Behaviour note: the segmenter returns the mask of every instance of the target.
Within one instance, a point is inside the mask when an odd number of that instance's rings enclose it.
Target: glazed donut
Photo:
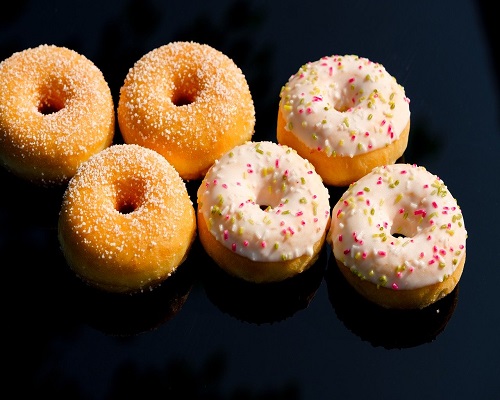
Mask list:
[[[442,181],[423,167],[409,164],[395,164],[388,166],[376,167],[368,174],[350,186],[333,208],[331,225],[327,238],[339,268],[348,281],[360,293],[370,300],[386,308],[414,309],[428,306],[451,292],[457,284],[461,276],[465,261],[467,235],[461,210],[456,201]]]
[[[311,163],[298,155],[293,149],[271,142],[248,142],[234,148],[225,154],[210,168],[198,190],[198,230],[201,243],[211,258],[223,269],[231,275],[255,283],[283,281],[302,272],[314,264],[323,245],[330,222],[329,193]]]
[[[155,150],[161,154],[176,168],[183,179],[190,180],[201,179],[215,160],[233,147],[251,139],[254,132],[255,118],[254,104],[246,79],[242,72],[229,57],[207,45],[190,42],[172,42],[151,51],[138,60],[128,73],[121,89],[118,107],[118,123],[125,142],[138,144]]]
[[[163,157],[154,151],[137,145],[116,144],[93,156],[80,167],[69,183],[64,194],[58,224],[58,236],[62,251],[68,264],[78,277],[90,285],[107,292],[134,293],[155,287],[171,275],[185,259],[196,234],[196,215],[185,185],[177,172]]]
[[[115,123],[114,106],[110,90],[101,72],[90,60],[70,49],[49,45],[41,45],[14,54],[0,63],[0,161],[6,169],[27,180],[46,186],[65,184],[75,173],[78,167],[91,156],[109,146],[113,141]]]
[[[355,55],[332,55],[303,65],[296,74],[292,75],[280,92],[277,128],[277,139],[279,143],[295,148],[300,155],[310,160],[327,185],[346,186],[362,177],[377,166],[391,164],[397,161],[407,147],[410,125],[409,101],[402,86],[379,64]]]

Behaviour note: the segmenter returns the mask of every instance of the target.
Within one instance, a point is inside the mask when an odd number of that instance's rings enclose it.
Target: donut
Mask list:
[[[386,308],[413,309],[424,308],[447,295],[456,287],[463,271],[466,255],[466,242],[467,234],[461,209],[443,181],[421,166],[406,164],[394,164],[375,168],[348,188],[332,209],[332,220],[327,238],[339,269],[353,287],[369,300]]]
[[[139,59],[129,71],[121,88],[117,113],[118,122],[124,142],[138,144],[152,149],[163,155],[177,170],[184,180],[201,180],[214,161],[233,147],[250,140],[254,133],[255,115],[253,100],[245,77],[242,72],[229,57],[208,45],[191,42],[173,42],[154,49]]]
[[[395,163],[403,154],[407,146],[410,127],[410,116],[409,101],[402,86],[385,69],[382,65],[356,55],[334,56],[325,56],[314,62],[305,63],[281,88],[277,124],[277,142],[293,147],[301,156],[310,160],[327,185],[338,186],[346,186],[370,172],[374,167]]]
[[[66,184],[75,173],[78,167],[91,156],[109,146],[113,140],[115,124],[114,105],[109,87],[100,70],[87,58],[71,49],[49,45],[42,45],[15,53],[0,63],[0,162],[9,171],[20,177],[43,186],[52,186]]]
[[[301,157],[291,148],[271,142],[253,142],[249,141],[232,149],[217,160],[207,173],[198,189],[197,195],[198,209],[197,213],[199,238],[208,255],[228,274],[250,282],[258,283],[283,281],[304,271],[314,264],[324,243],[330,222],[329,193],[311,163]]]
[[[81,280],[96,288],[109,292],[120,293],[135,293],[154,288],[171,275],[186,258],[196,234],[196,214],[184,182],[175,169],[157,152],[137,145],[115,144],[93,156],[81,166],[71,179],[64,193],[58,223],[58,236],[62,252],[69,266]]]

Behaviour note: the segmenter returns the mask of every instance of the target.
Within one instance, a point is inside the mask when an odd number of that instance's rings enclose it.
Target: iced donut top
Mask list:
[[[309,147],[324,152],[329,156],[354,156],[387,146],[397,139],[410,120],[409,101],[402,86],[398,84],[395,78],[388,73],[382,65],[354,55],[337,56],[325,56],[317,61],[305,64],[292,76],[282,89],[280,95],[280,109],[285,121],[285,129],[291,131]]]
[[[422,167],[405,164],[397,164],[385,167],[378,167],[349,187],[332,210],[332,221],[328,240],[332,245],[335,258],[341,261],[356,274],[378,285],[394,289],[413,289],[444,281],[452,274],[464,256],[467,235],[461,210],[456,201],[442,181]]]
[[[313,255],[313,245],[319,241],[324,234],[330,218],[329,194],[321,179],[310,162],[302,158],[291,148],[270,142],[248,142],[234,148],[219,159],[208,172],[198,191],[198,206],[210,231],[221,244],[242,256],[254,261],[284,261],[297,258],[305,254]]]

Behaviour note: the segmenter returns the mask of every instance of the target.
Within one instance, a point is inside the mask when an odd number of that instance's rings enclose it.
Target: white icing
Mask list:
[[[270,142],[248,142],[234,148],[219,159],[207,173],[198,191],[198,206],[207,222],[209,230],[222,245],[240,255],[254,261],[283,261],[313,253],[313,246],[323,235],[330,219],[329,193],[311,163],[300,156],[291,148]]]
[[[423,167],[405,164],[397,164],[384,167],[376,167],[373,171],[350,186],[332,210],[332,222],[327,241],[332,244],[334,256],[361,277],[379,285],[395,289],[413,289],[441,282],[452,274],[464,256],[467,233],[461,211],[455,199],[441,180]],[[399,237],[394,234],[404,235]]]
[[[397,139],[410,119],[409,101],[402,86],[398,84],[395,78],[388,73],[382,65],[354,55],[324,57],[317,61],[305,64],[287,81],[280,94],[280,110],[285,120],[285,129],[289,130],[310,148],[323,151],[329,156],[354,156],[387,146]]]

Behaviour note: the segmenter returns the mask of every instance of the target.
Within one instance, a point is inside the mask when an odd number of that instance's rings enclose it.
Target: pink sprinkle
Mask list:
[[[384,120],[386,119],[382,120],[380,125],[383,126],[386,124],[386,120]]]
[[[232,245],[232,250],[235,251],[236,251],[236,245],[234,242]]]
[[[434,259],[432,259],[427,263],[430,265],[434,264],[435,260],[434,262]]]
[[[264,241],[261,242],[261,247],[264,248],[266,247],[266,242]]]
[[[278,168],[279,168],[279,159],[276,159],[275,162],[275,167]]]
[[[249,244],[248,240],[244,240],[243,244],[246,248]]]
[[[321,96],[313,96],[312,101],[316,102],[321,101],[323,100]]]
[[[305,226],[306,223],[303,219],[301,222],[301,225]]]
[[[407,172],[406,170],[403,170],[399,173],[404,174],[408,173]]]
[[[355,194],[359,196],[364,194],[364,192],[363,191],[359,191]]]
[[[394,290],[398,290],[399,288],[397,284],[395,282],[394,284],[393,282],[392,287]]]
[[[427,238],[428,242],[429,241],[432,239],[430,234]]]
[[[366,137],[368,137],[370,134],[367,130],[364,135]]]
[[[382,256],[386,256],[386,252],[384,251],[380,251],[382,250],[378,251],[378,255]]]
[[[223,234],[224,240],[227,240],[229,236],[228,231],[229,230],[224,230]]]
[[[311,114],[313,112],[311,108],[309,106],[306,110],[307,114]]]
[[[354,78],[350,78],[348,82],[351,83],[355,81],[355,79]]]
[[[333,72],[333,67],[330,66],[329,69],[329,76],[332,76]]]
[[[343,253],[346,255],[350,253],[350,249],[346,249],[346,251],[345,249]]]
[[[402,209],[399,209],[399,213],[401,214],[404,213],[404,208],[400,208]]]
[[[418,209],[420,210],[415,210],[414,213],[414,215],[421,215],[423,217],[427,216],[426,215],[426,211],[422,209]]]
[[[296,216],[302,216],[303,215],[303,211],[300,211],[296,213]]]
[[[313,172],[314,171],[310,170],[306,173],[311,174],[313,174]]]
[[[354,135],[351,136],[351,141],[354,141],[356,138],[356,136]]]
[[[228,188],[227,184],[223,184],[222,187],[226,189]]]
[[[342,242],[343,239],[342,234],[339,234],[338,237],[339,242]]]
[[[365,259],[367,258],[367,253],[365,252],[362,253],[362,258]]]
[[[239,208],[240,208],[244,207],[244,203],[240,203]]]
[[[438,206],[436,202],[432,202],[432,206],[435,208],[438,208]]]
[[[213,182],[214,185],[217,185],[218,182],[217,179],[214,179]]]
[[[419,256],[421,257],[419,258],[423,258],[424,257],[424,253],[422,251]]]

